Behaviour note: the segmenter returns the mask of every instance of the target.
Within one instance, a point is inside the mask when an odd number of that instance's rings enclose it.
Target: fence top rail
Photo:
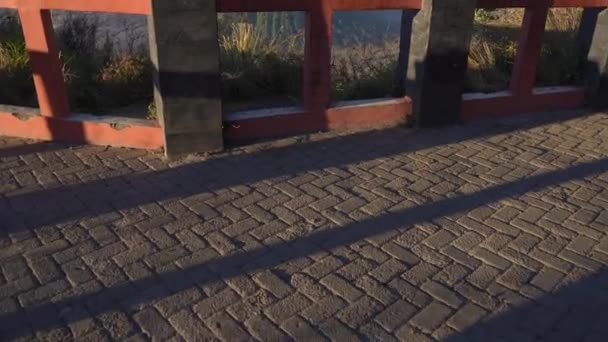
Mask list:
[[[86,12],[102,12],[115,13],[132,14],[147,15],[151,13],[151,0],[0,0],[0,8],[10,8],[15,9],[22,8],[29,9],[60,10]]]
[[[420,9],[422,0],[303,0],[216,0],[218,12],[250,12],[273,11],[311,11],[318,7],[323,2],[328,3],[333,10],[371,10],[394,9]],[[50,10],[60,10],[94,12],[104,12],[147,15],[151,13],[151,0],[25,0],[0,0],[0,8],[34,8]]]
[[[322,3],[337,11],[376,10],[405,9],[420,9],[424,0],[289,0],[216,0],[218,12],[251,12],[274,11],[314,11]],[[33,8],[51,10],[60,10],[90,12],[103,12],[146,15],[151,14],[151,0],[8,0],[0,0],[0,8]],[[477,8],[493,9],[498,8],[547,6],[554,7],[608,7],[608,0],[477,0]]]

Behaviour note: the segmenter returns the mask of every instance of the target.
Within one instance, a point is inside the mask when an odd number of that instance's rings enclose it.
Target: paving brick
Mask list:
[[[194,306],[194,311],[203,319],[207,318],[225,307],[237,301],[240,297],[231,289],[224,289],[218,293],[202,300]]]
[[[563,222],[569,217],[573,214],[572,213],[568,211],[558,208],[553,208],[543,216],[548,220],[558,224]]]
[[[62,272],[52,259],[48,258],[40,258],[29,262],[29,266],[34,274],[42,284],[50,282],[59,278],[62,276]]]
[[[420,260],[418,256],[408,250],[393,242],[390,242],[382,246],[382,250],[384,251],[393,257],[401,261],[410,266],[417,264]]]
[[[457,331],[461,332],[477,323],[479,321],[485,316],[486,312],[481,308],[473,304],[466,304],[455,313],[447,322],[448,325]]]
[[[236,320],[242,322],[253,316],[261,315],[264,308],[277,301],[276,297],[272,296],[267,290],[261,290],[232,304],[226,309]]]
[[[196,341],[211,340],[215,338],[213,334],[204,326],[203,322],[194,316],[195,315],[186,309],[184,309],[169,317],[169,321],[178,334],[188,341]]]
[[[561,237],[552,235],[543,240],[538,244],[538,248],[543,251],[547,253],[555,255],[561,251],[568,244],[568,240]]]
[[[566,248],[576,253],[581,255],[585,255],[593,249],[593,248],[597,243],[597,241],[595,241],[587,237],[583,236],[579,236],[573,240],[568,244]]]
[[[23,255],[27,258],[33,260],[43,257],[48,256],[61,251],[69,246],[69,242],[65,240],[55,240],[55,241],[48,243],[36,248],[31,249],[24,251]]]
[[[288,340],[288,336],[277,327],[271,322],[263,316],[254,316],[245,321],[245,325],[248,331],[255,337],[260,340],[284,341]]]
[[[67,278],[72,285],[76,285],[84,283],[93,279],[94,275],[80,259],[77,259],[66,263],[61,266],[62,270],[65,274]]]
[[[165,317],[169,317],[181,309],[199,301],[202,296],[200,292],[197,288],[188,288],[161,299],[155,305],[159,312]]]
[[[539,208],[533,207],[527,207],[523,212],[518,215],[518,219],[519,218],[525,221],[533,223],[537,221],[546,214],[546,211]]]
[[[224,255],[228,254],[235,250],[236,248],[233,241],[220,232],[213,232],[205,236],[208,243],[216,250],[221,254]]]
[[[377,264],[380,264],[385,262],[391,257],[385,253],[379,248],[367,243],[363,244],[356,244],[353,246],[351,248],[362,255],[363,257],[372,261]]]
[[[321,279],[320,283],[337,295],[345,299],[349,302],[353,302],[361,296],[363,295],[363,292],[358,289],[342,278],[332,274],[331,274]]]
[[[509,223],[510,222],[516,217],[521,214],[521,211],[516,208],[510,206],[506,206],[496,212],[493,216],[499,220]]]
[[[516,290],[520,288],[526,284],[533,277],[534,273],[531,271],[521,266],[513,265],[496,279],[501,284],[511,289]]]
[[[539,238],[533,235],[525,233],[521,233],[517,238],[510,242],[508,246],[519,252],[523,253],[527,253],[535,246],[541,241]]]
[[[296,341],[323,341],[326,339],[321,335],[308,323],[301,318],[300,317],[294,316],[282,322],[281,327],[284,330]]]
[[[452,314],[452,310],[448,309],[450,308],[438,302],[432,302],[413,317],[410,321],[411,324],[416,327],[427,333],[432,333],[436,329]]]
[[[372,297],[385,305],[387,305],[391,303],[397,299],[397,295],[393,292],[386,286],[380,283],[374,279],[368,276],[364,276],[356,280],[355,285],[364,291],[368,295]]]
[[[82,257],[84,261],[88,263],[92,263],[112,257],[119,254],[127,249],[122,242],[118,242],[108,245],[92,252]]]
[[[470,269],[474,269],[478,267],[481,263],[479,260],[471,256],[457,248],[450,246],[441,251],[441,252],[456,262]]]
[[[400,294],[402,298],[419,307],[423,307],[431,302],[431,297],[427,294],[421,290],[407,282],[399,278],[395,278],[388,284],[391,289]]]
[[[400,341],[426,342],[434,341],[433,339],[408,325],[403,325],[396,333],[396,335]]]
[[[328,319],[319,325],[319,329],[321,330],[323,334],[327,336],[333,341],[353,341],[358,339],[357,335],[345,325],[339,321],[335,319]]]
[[[545,291],[550,292],[559,282],[563,278],[563,274],[559,272],[549,268],[545,268],[533,278],[530,282],[533,285]]]
[[[601,264],[595,261],[575,253],[568,250],[564,250],[558,255],[562,258],[572,263],[573,264],[586,269],[590,271],[596,272],[601,268]]]
[[[134,326],[125,313],[118,311],[109,311],[101,314],[99,319],[102,325],[108,333],[112,339],[118,340],[119,339],[123,339],[133,333],[135,328]]]
[[[572,268],[572,264],[567,261],[563,259],[550,254],[544,252],[539,249],[534,249],[530,254],[530,256],[544,265],[559,270],[563,272],[568,272]]]
[[[440,283],[448,286],[452,286],[461,280],[469,274],[470,270],[465,267],[455,263],[444,268],[432,278]]]
[[[413,267],[403,274],[403,277],[411,283],[416,285],[422,283],[427,279],[432,276],[440,270],[434,266],[426,262],[422,262],[417,265]]]
[[[281,279],[274,274],[270,271],[264,271],[258,273],[253,276],[253,280],[257,282],[260,286],[266,289],[274,295],[279,298],[283,298],[289,295],[293,291],[291,287]]]
[[[319,284],[315,279],[303,273],[296,273],[291,276],[290,282],[292,286],[309,298],[314,301],[324,298],[329,295],[329,291],[324,287]]]
[[[456,237],[455,235],[446,230],[441,230],[427,239],[426,239],[424,243],[428,245],[430,247],[437,249],[439,249],[447,245],[455,239]]]
[[[477,248],[471,251],[471,255],[490,265],[499,269],[504,270],[508,268],[511,264],[509,261],[486,249],[482,248]]]
[[[361,325],[377,314],[382,308],[382,304],[378,302],[372,298],[368,296],[363,296],[363,297],[349,305],[337,314],[336,317],[349,326],[354,329],[358,328]]]
[[[315,303],[303,311],[302,312],[302,316],[312,323],[317,324],[334,315],[339,311],[346,306],[346,302],[338,297],[331,295]]]
[[[427,281],[421,285],[421,289],[426,292],[437,300],[442,302],[447,305],[453,308],[458,308],[462,303],[462,301],[458,295],[450,289],[436,282],[432,281]]]
[[[230,316],[223,312],[221,312],[205,320],[207,326],[214,334],[220,338],[225,341],[242,341],[250,339],[250,335],[234,320]]]
[[[144,332],[146,332],[149,336],[159,340],[166,339],[172,336],[175,332],[171,326],[155,309],[151,308],[146,308],[136,313],[133,317],[135,320],[141,327]]]
[[[372,273],[377,271],[380,272],[389,273],[391,272],[390,268],[392,263],[387,265],[383,268],[384,264],[378,266],[373,262],[367,259],[359,258],[339,269],[336,273],[342,277],[350,281],[353,281],[364,274],[368,272]],[[391,262],[392,258],[385,263]]]
[[[174,262],[189,253],[185,248],[179,245],[177,246],[171,247],[160,251],[144,258],[145,263],[151,267],[158,268]]]
[[[269,307],[265,311],[266,315],[271,319],[276,322],[280,322],[304,310],[309,307],[312,302],[300,293],[295,293],[277,302]]]
[[[380,324],[383,328],[390,332],[392,332],[407,322],[418,310],[416,307],[402,300],[398,300],[392,304],[385,309],[373,319]]]
[[[20,304],[24,307],[28,307],[33,305],[42,303],[42,302],[60,294],[70,288],[69,283],[63,279],[59,279],[54,281],[46,283],[38,287],[28,290],[31,286],[31,283],[18,281],[8,285],[13,285],[15,289],[14,293],[25,291],[27,291],[18,296]],[[2,294],[3,290],[0,290],[0,294]]]
[[[470,284],[466,282],[461,282],[456,285],[454,289],[462,296],[468,300],[488,310],[494,310],[497,305],[497,300],[485,291],[481,290]]]
[[[150,242],[130,247],[129,249],[119,253],[112,258],[118,265],[122,267],[128,264],[140,261],[145,257],[155,253],[157,249]]]
[[[481,242],[479,246],[491,251],[497,252],[498,251],[511,242],[513,238],[503,234],[497,233],[491,235]]]

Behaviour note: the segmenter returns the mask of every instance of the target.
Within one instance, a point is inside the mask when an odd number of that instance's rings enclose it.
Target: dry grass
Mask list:
[[[348,100],[389,97],[393,88],[393,80],[399,52],[399,42],[396,40],[387,41],[382,45],[359,43],[350,47],[342,47],[334,48],[332,52],[332,99],[337,100]]]
[[[476,16],[478,23],[472,42],[469,60],[469,68],[466,79],[466,87],[468,91],[490,92],[507,89],[516,53],[516,41],[522,24],[524,11],[520,9],[504,9],[493,12],[479,11]],[[577,33],[583,9],[575,8],[550,9],[547,21],[543,47],[537,74],[537,85],[542,86],[565,85],[579,84],[582,80],[581,73],[582,60],[577,43]]]
[[[130,49],[128,54],[117,54],[110,42],[99,44],[96,23],[75,17],[67,21],[67,25],[57,32],[66,82],[73,108],[78,111],[101,113],[110,109],[135,103],[150,104],[152,96],[151,67],[145,50]],[[301,99],[304,52],[304,34],[287,34],[271,39],[251,25],[243,22],[233,22],[221,28],[220,47],[221,54],[223,99],[227,104],[259,102],[265,106],[295,104]],[[523,16],[523,10],[499,10],[498,12],[478,11],[476,18],[478,24],[472,41],[466,84],[467,91],[491,92],[507,88],[516,52],[515,42]],[[357,43],[347,46],[334,46],[332,53],[332,99],[337,100],[376,98],[390,96],[399,47],[398,40],[392,39],[381,44]],[[552,9],[547,21],[547,31],[537,77],[539,85],[574,84],[580,81],[581,60],[577,53],[576,36],[581,14],[581,9]],[[14,17],[0,19],[0,84],[11,84],[11,87],[0,87],[0,103],[36,106],[36,102],[28,56],[25,50],[19,24]],[[155,111],[149,108],[150,116]]]
[[[119,107],[139,102],[148,102],[152,97],[152,88],[151,71],[149,59],[144,51],[135,51],[131,54],[116,54],[110,41],[98,45],[97,23],[87,17],[77,16],[70,16],[56,33],[59,47],[64,78],[73,110],[95,113],[103,113]],[[17,105],[38,106],[33,83],[29,56],[26,50],[20,24],[13,14],[0,19],[0,83],[12,85],[8,87],[0,87],[0,103]]]
[[[242,23],[235,23],[231,28],[220,40],[223,88],[223,97],[226,102],[239,102],[257,100],[266,101],[270,99],[287,105],[297,102],[301,93],[303,56],[303,35],[286,36],[282,39],[269,39],[250,24]]]
[[[37,102],[34,90],[32,73],[29,61],[29,56],[26,51],[22,33],[18,22],[14,16],[8,15],[0,18],[0,84],[5,86],[0,87],[0,102],[6,104],[36,106]]]

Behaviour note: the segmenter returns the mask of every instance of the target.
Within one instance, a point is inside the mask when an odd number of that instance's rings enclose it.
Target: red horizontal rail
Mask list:
[[[308,11],[315,6],[315,2],[322,1],[329,1],[333,10],[371,10],[394,9],[420,9],[422,0],[293,0],[289,1],[283,0],[216,0],[218,12],[249,12],[272,11]],[[117,13],[146,15],[151,13],[151,0],[18,0],[0,0],[0,8],[13,8],[24,7],[54,10],[60,10]],[[546,1],[538,0],[478,0],[477,8],[498,8],[543,6]],[[547,0],[550,7],[608,7],[608,0]]]
[[[274,11],[312,11],[320,6],[320,2],[326,2],[325,6],[329,6],[333,10],[339,11],[346,10],[352,11],[359,10],[375,10],[398,9],[420,9],[422,0],[293,0],[289,1],[283,0],[250,0],[246,1],[240,0],[216,0],[216,5],[218,12],[251,12]]]
[[[464,94],[461,109],[461,119],[466,122],[482,119],[507,117],[522,113],[543,112],[554,110],[562,110],[579,108],[584,105],[585,99],[585,89],[580,87],[549,87],[547,88],[535,88],[531,93],[518,96],[508,91],[489,94]]]
[[[151,13],[151,0],[0,0],[0,8],[31,8],[51,10],[83,11],[88,12],[102,12],[147,15]]]

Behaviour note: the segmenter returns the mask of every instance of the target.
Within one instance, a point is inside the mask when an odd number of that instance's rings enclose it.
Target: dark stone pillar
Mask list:
[[[152,14],[149,19],[150,51],[155,70],[155,99],[158,115],[164,130],[166,155],[173,156],[184,153],[215,151],[223,148],[222,124],[222,108],[220,84],[219,50],[217,34],[217,15],[214,1],[204,0],[152,0]]]
[[[590,48],[597,23],[598,14],[599,15],[603,9],[601,8],[584,8],[579,29],[578,36],[578,43],[579,47],[582,52],[582,56],[586,56],[588,53]]]
[[[608,9],[604,9],[597,17],[595,28],[589,49],[587,61],[587,94],[588,102],[592,107],[604,109],[608,107]]]
[[[393,97],[401,97],[405,95],[406,80],[412,34],[412,27],[413,21],[418,11],[418,10],[407,9],[409,10],[402,10],[400,36],[400,48],[397,67],[394,76]]]
[[[457,123],[459,120],[463,89],[471,38],[473,29],[476,0],[423,0],[423,6],[414,19],[412,39],[408,64],[406,92],[413,100],[413,110],[417,124],[422,127],[429,127]]]

